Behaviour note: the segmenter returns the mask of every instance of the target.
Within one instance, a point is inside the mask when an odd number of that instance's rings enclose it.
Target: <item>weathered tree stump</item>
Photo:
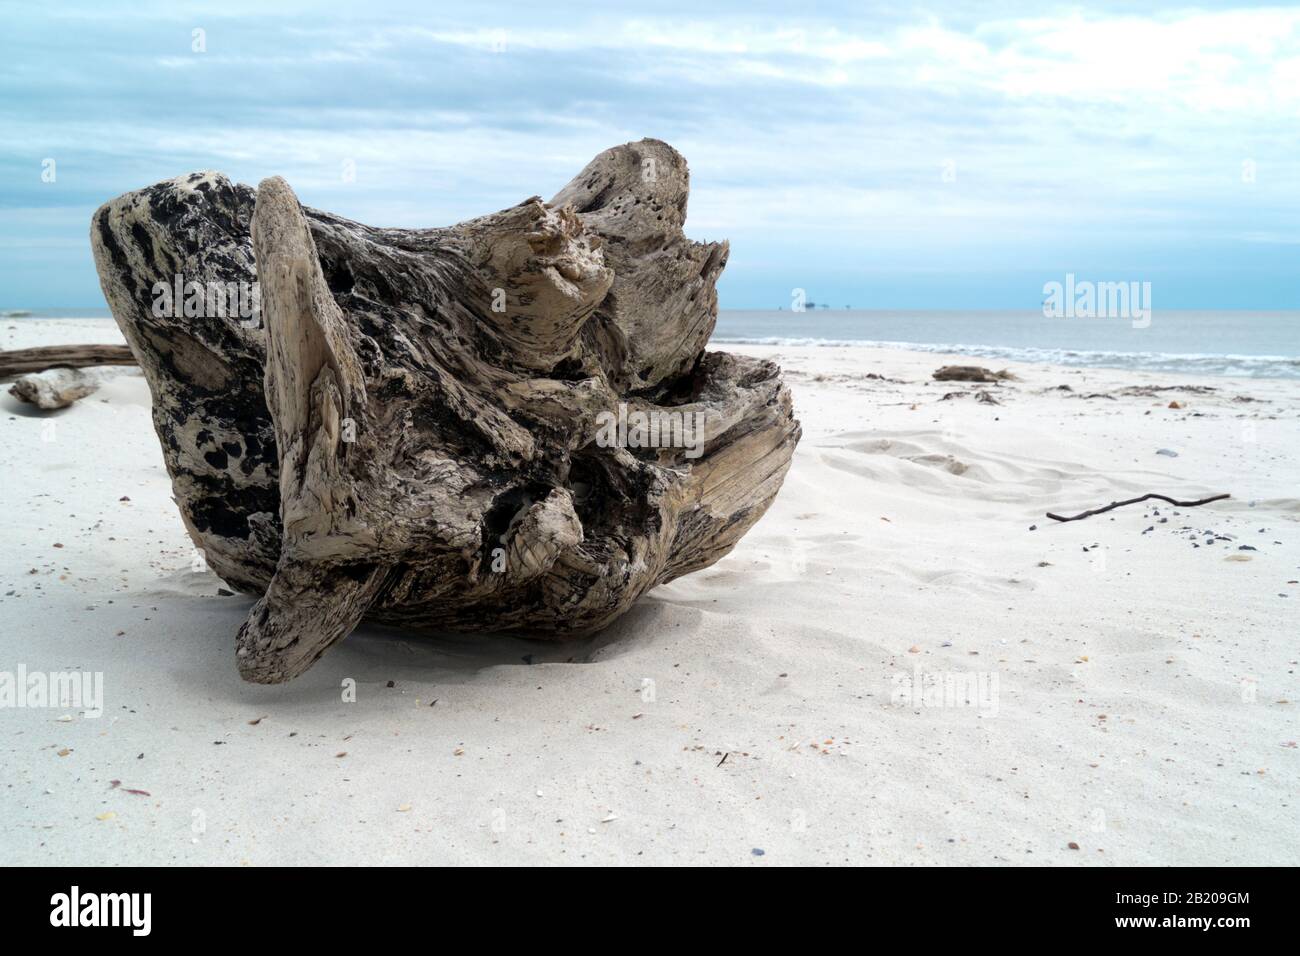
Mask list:
[[[800,432],[775,364],[703,349],[717,320],[715,282],[727,260],[727,243],[696,243],[683,236],[689,177],[684,159],[663,142],[645,140],[603,152],[548,203],[535,197],[507,210],[440,230],[376,229],[301,206],[284,179],[267,179],[255,191],[213,173],[195,173],[117,198],[94,214],[91,243],[106,297],[152,388],[156,426],[184,521],[215,572],[237,588],[262,595],[237,637],[237,662],[245,679],[273,684],[300,674],[364,617],[391,624],[446,630],[519,630],[538,637],[581,636],[605,627],[650,588],[718,561],[765,511],[781,485]],[[259,283],[261,320],[247,313],[244,286]]]

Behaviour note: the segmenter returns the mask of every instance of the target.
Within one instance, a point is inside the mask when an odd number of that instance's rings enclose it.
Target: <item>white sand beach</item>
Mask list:
[[[233,639],[253,600],[192,565],[193,549],[172,500],[143,377],[132,371],[62,413],[37,413],[4,394],[0,670],[103,672],[103,715],[28,706],[0,709],[0,855],[13,864],[968,864],[1055,865],[1294,864],[1300,844],[1300,640],[1300,386],[1295,381],[1210,378],[1012,364],[1017,380],[994,386],[930,382],[930,372],[961,357],[859,348],[723,346],[781,363],[805,432],[777,503],[725,560],[653,592],[599,638],[571,645],[482,636],[425,637],[365,626],[288,686],[245,685],[235,670]],[[122,339],[111,320],[5,321],[0,348]],[[1192,509],[1147,502],[1068,524],[1047,520],[1149,492],[1194,499],[1228,491],[1232,499]],[[957,685],[974,680],[978,698],[904,691]]]

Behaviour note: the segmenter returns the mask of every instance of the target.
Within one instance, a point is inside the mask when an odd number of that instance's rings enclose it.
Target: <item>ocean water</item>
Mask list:
[[[75,307],[73,308],[39,308],[35,309],[15,308],[6,308],[0,309],[0,320],[40,319],[61,318],[78,318],[111,319],[113,313],[106,307]]]
[[[1037,311],[899,311],[818,308],[800,313],[774,310],[721,310],[711,342],[823,346],[872,345],[942,353],[956,353],[990,361],[1003,360],[1233,376],[1300,379],[1300,311],[1153,311],[1148,327],[1135,329],[1133,320],[1118,318],[1049,318]],[[12,321],[33,318],[110,318],[107,308],[0,310],[0,319]]]
[[[898,311],[819,308],[800,313],[771,310],[721,310],[711,342],[826,346],[869,345],[965,355],[985,359],[1250,377],[1300,378],[1300,311],[1153,311],[1145,328],[1134,327],[1134,320],[1121,318],[1049,318],[1036,311]]]

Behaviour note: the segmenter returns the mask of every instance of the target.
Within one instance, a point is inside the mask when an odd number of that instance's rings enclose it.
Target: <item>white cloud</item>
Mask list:
[[[604,147],[648,135],[668,139],[688,157],[694,174],[689,232],[702,238],[767,236],[771,245],[798,236],[792,263],[831,233],[844,248],[961,248],[969,266],[994,242],[1032,247],[1076,235],[1164,241],[1170,235],[1236,245],[1289,244],[1300,206],[1300,9],[1170,10],[1141,17],[1077,8],[1043,14],[1026,0],[1021,13],[929,15],[848,11],[834,22],[790,11],[728,11],[667,1],[624,18],[607,4],[588,11],[516,8],[495,23],[491,7],[362,15],[258,14],[237,3],[220,18],[201,21],[168,7],[120,22],[89,8],[80,19],[62,6],[51,37],[24,35],[0,71],[16,89],[5,101],[0,163],[12,176],[0,198],[14,207],[46,200],[32,171],[43,155],[60,158],[59,192],[91,208],[107,196],[194,168],[219,168],[247,182],[275,173],[287,176],[306,201],[363,220],[392,225],[438,225],[556,190]],[[206,25],[209,53],[188,53],[191,23]],[[355,183],[340,176],[344,159],[357,163]]]

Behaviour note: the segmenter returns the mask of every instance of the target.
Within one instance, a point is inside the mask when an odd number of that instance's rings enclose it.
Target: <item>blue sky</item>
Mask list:
[[[724,308],[787,306],[796,286],[816,301],[880,308],[1038,308],[1043,284],[1072,272],[1084,279],[1150,281],[1161,308],[1300,308],[1300,9],[1236,4],[1151,10],[1149,4],[956,3],[927,5],[744,3],[368,3],[320,5],[229,0],[211,7],[181,3],[0,3],[0,308],[103,306],[87,240],[89,216],[108,197],[192,170],[216,168],[245,183],[284,174],[305,203],[378,225],[438,226],[556,191],[602,148],[648,135],[668,140],[688,157],[693,175],[687,231],[698,239],[731,239],[732,255],[720,287]],[[41,179],[48,158],[56,161],[54,182]]]

